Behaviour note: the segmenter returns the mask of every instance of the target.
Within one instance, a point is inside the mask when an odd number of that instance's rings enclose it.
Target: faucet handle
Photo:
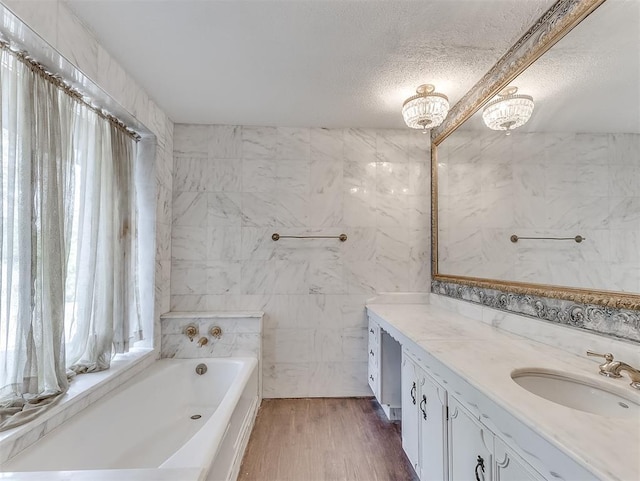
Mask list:
[[[194,337],[198,334],[198,330],[196,326],[192,324],[186,327],[184,332],[191,342],[193,342]]]
[[[590,350],[586,351],[587,356],[594,357],[599,357],[603,358],[608,362],[612,362],[614,358],[613,354],[611,353],[600,354]]]
[[[599,373],[604,376],[614,378],[618,378],[622,376],[618,373],[618,369],[621,363],[618,361],[614,361],[614,357],[612,353],[608,353],[602,354],[587,350],[587,356],[596,357],[601,357],[605,359],[605,363],[599,365]]]

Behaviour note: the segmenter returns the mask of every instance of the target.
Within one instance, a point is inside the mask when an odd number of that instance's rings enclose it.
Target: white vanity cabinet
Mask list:
[[[407,353],[403,351],[402,356],[402,442],[403,448],[416,472],[421,480],[442,480],[446,479],[446,391],[427,375]]]
[[[485,426],[453,396],[449,396],[448,449],[449,472],[451,481],[464,480],[491,481],[541,481],[545,479],[537,473],[500,439],[496,436]]]
[[[494,437],[494,465],[495,473],[494,477],[495,481],[525,481],[529,480],[536,481],[543,481],[544,478],[532,470],[531,466],[524,461],[499,438]]]
[[[448,353],[462,341],[430,339],[441,334],[449,322],[440,322],[441,317],[453,315],[438,310],[439,317],[431,316],[430,306],[415,307],[375,306],[388,314],[389,320],[375,311],[369,310],[370,385],[384,409],[396,404],[402,409],[393,410],[402,418],[402,440],[403,448],[421,481],[473,481],[477,479],[484,481],[553,481],[561,479],[568,481],[595,481],[601,479],[640,479],[636,476],[629,477],[599,476],[587,469],[588,460],[580,464],[566,452],[497,401],[503,394],[486,388],[488,378],[482,368],[464,364],[473,362],[474,352],[459,358]],[[454,320],[451,330],[456,337],[470,321],[462,318],[457,325]],[[402,319],[406,311],[417,312],[410,324]],[[483,345],[484,341],[466,341],[470,350]],[[508,336],[504,341],[505,347],[515,341]],[[474,373],[474,377],[462,376],[459,371]],[[485,357],[482,362],[487,365],[494,359]],[[484,335],[499,337],[493,330]],[[434,331],[423,327],[430,322]],[[507,398],[513,404],[519,398]],[[571,432],[566,432],[566,439],[571,439]],[[483,352],[478,350],[478,357],[482,359]]]
[[[487,481],[492,479],[492,468],[493,434],[485,427],[451,395],[449,401],[448,442],[448,455],[450,480],[472,480]]]
[[[383,330],[374,320],[369,319],[368,359],[368,382],[373,393],[387,416],[391,420],[400,420],[401,404],[400,382],[401,348],[400,343]]]

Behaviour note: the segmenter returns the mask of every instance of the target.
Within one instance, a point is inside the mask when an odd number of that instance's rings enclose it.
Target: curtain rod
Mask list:
[[[135,130],[128,126],[121,120],[99,107],[96,107],[86,100],[83,94],[69,84],[59,75],[49,71],[44,65],[37,61],[25,51],[19,51],[12,48],[10,44],[4,41],[0,40],[0,49],[5,50],[27,65],[33,72],[38,74],[77,101],[82,104],[102,118],[108,121],[131,137],[137,142],[141,140],[141,136]]]

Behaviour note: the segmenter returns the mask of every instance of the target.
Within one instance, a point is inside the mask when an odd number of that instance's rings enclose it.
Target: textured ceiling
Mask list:
[[[404,126],[400,113],[401,103],[422,83],[433,83],[455,103],[554,1],[550,0],[392,1],[287,1],[67,0],[68,4],[97,36],[102,44],[139,82],[175,122],[320,127],[357,127],[396,128]]]
[[[520,130],[532,132],[627,133],[640,133],[640,9],[640,0],[608,0],[571,31],[515,80],[511,84],[519,87],[519,93],[531,95],[536,103],[531,120]],[[479,112],[464,127],[476,130],[485,129]]]

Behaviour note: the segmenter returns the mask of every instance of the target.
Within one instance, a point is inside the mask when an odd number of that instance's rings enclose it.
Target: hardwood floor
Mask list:
[[[418,481],[402,449],[399,423],[389,422],[374,398],[313,398],[309,399],[267,399],[263,400],[240,470],[239,481]]]

